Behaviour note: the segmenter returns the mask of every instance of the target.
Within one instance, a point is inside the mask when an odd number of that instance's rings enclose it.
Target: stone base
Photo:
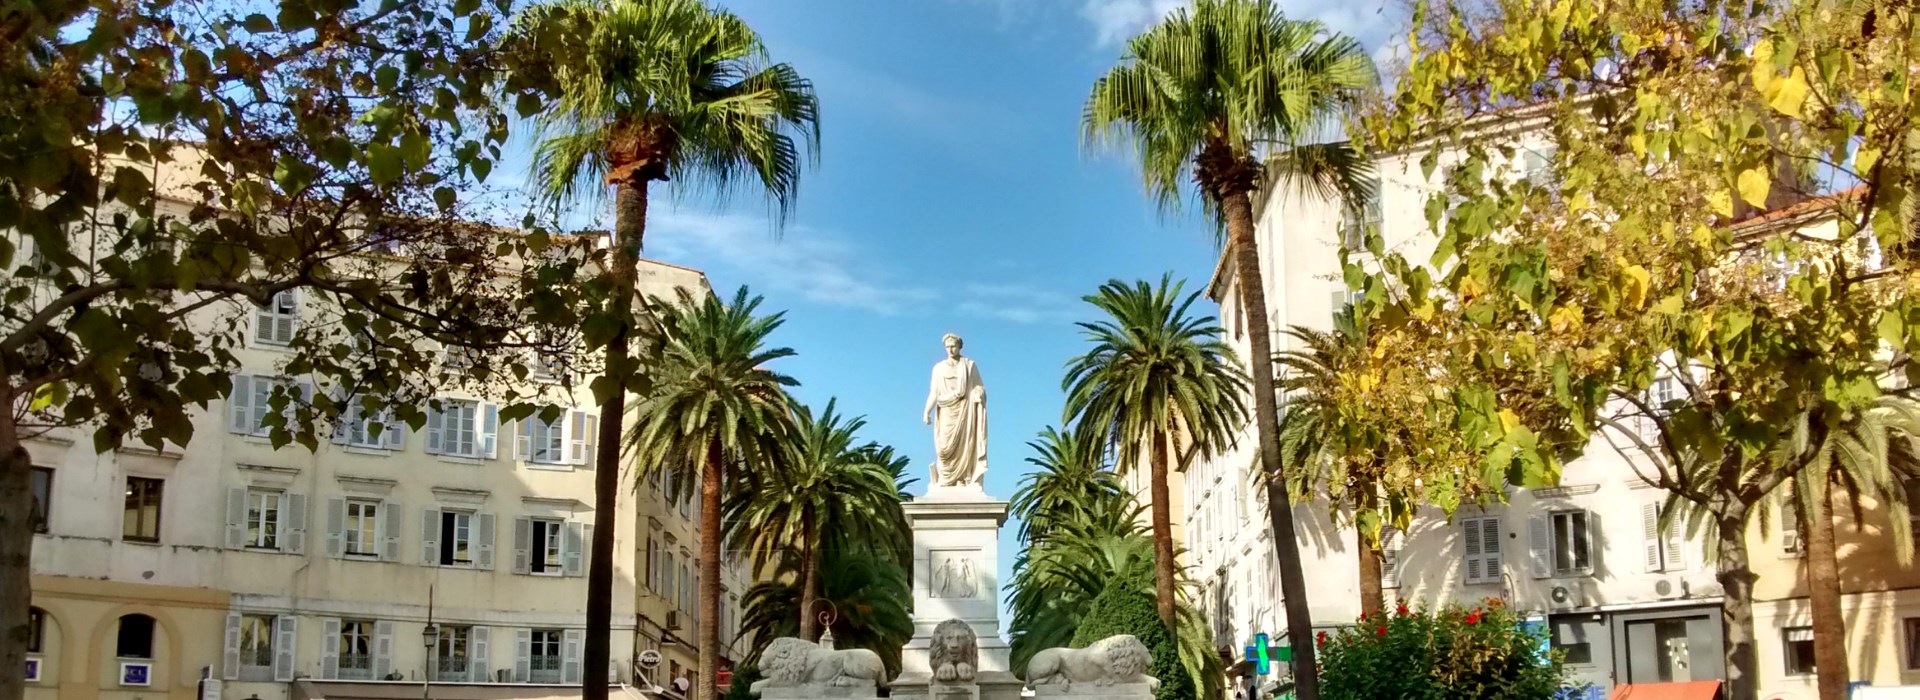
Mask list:
[[[1037,698],[1060,698],[1064,700],[1150,700],[1155,696],[1152,687],[1145,683],[1101,685],[1089,684],[1049,684],[1036,687],[1033,694]]]
[[[914,678],[904,675],[892,684],[891,697],[897,700],[1020,700],[1025,683],[1005,672],[987,672],[980,674],[972,684],[954,684],[931,682],[925,677]]]
[[[848,700],[869,700],[878,698],[877,686],[872,685],[863,686],[790,688],[769,688],[760,696],[758,700],[816,700],[825,699]]]

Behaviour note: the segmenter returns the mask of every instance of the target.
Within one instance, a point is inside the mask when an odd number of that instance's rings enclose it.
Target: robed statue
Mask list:
[[[934,425],[936,457],[932,472],[932,488],[969,487],[979,489],[987,469],[987,430],[984,387],[975,363],[961,354],[963,343],[960,336],[950,333],[942,337],[948,356],[934,365],[931,374],[931,386],[922,420]]]

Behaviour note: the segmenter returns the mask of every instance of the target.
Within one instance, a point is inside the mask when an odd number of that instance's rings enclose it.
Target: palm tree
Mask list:
[[[775,465],[784,442],[792,434],[793,410],[786,388],[798,382],[767,367],[770,362],[795,354],[788,348],[766,348],[767,337],[782,324],[782,314],[755,315],[763,299],[750,296],[743,286],[729,303],[711,296],[695,299],[687,290],[678,290],[678,301],[653,300],[659,322],[641,330],[641,362],[653,372],[654,386],[632,410],[635,421],[624,440],[636,463],[635,478],[646,479],[661,471],[684,492],[698,478],[700,505],[700,538],[697,642],[699,654],[698,698],[715,699],[715,676],[720,646],[718,638],[722,497],[728,481],[727,465],[744,466],[736,478],[748,478]]]
[[[1157,612],[1170,633],[1177,634],[1176,562],[1171,527],[1169,472],[1174,455],[1207,457],[1230,444],[1233,434],[1245,424],[1245,377],[1212,317],[1195,317],[1189,313],[1199,294],[1180,295],[1184,285],[1173,283],[1169,274],[1156,286],[1141,280],[1130,285],[1113,279],[1085,299],[1109,315],[1109,319],[1079,324],[1094,348],[1069,362],[1062,388],[1067,392],[1066,413],[1079,437],[1112,450],[1120,469],[1130,469],[1145,461],[1151,469],[1149,479]]]
[[[1315,143],[1376,78],[1364,49],[1349,37],[1328,33],[1320,23],[1287,20],[1270,0],[1196,0],[1191,10],[1178,10],[1128,43],[1119,64],[1097,80],[1083,110],[1083,130],[1091,143],[1128,143],[1141,163],[1145,187],[1166,207],[1178,205],[1189,166],[1204,208],[1223,230],[1251,346],[1249,362],[1261,465],[1270,474],[1281,464],[1270,332],[1254,228],[1253,193],[1262,187],[1344,196],[1352,206],[1372,195],[1366,162],[1346,143]],[[1281,479],[1268,481],[1267,495],[1296,669],[1304,669],[1297,691],[1304,700],[1316,699],[1310,611],[1291,515],[1291,504]]]
[[[798,636],[811,642],[818,639],[815,600],[821,590],[820,575],[824,557],[823,546],[830,541],[864,547],[881,546],[884,557],[892,562],[894,553],[911,545],[890,462],[867,461],[882,454],[879,450],[855,444],[858,431],[865,426],[864,418],[847,418],[836,413],[834,400],[817,417],[803,405],[796,410],[795,430],[774,466],[755,475],[753,492],[731,500],[726,507],[727,539],[733,549],[751,551],[756,569],[766,568],[782,553],[791,553],[798,562]]]
[[[1030,545],[1044,541],[1060,518],[1083,519],[1105,502],[1127,498],[1117,474],[1102,467],[1100,450],[1096,441],[1078,439],[1072,430],[1057,431],[1049,426],[1028,444],[1037,454],[1025,460],[1038,469],[1023,477],[1011,504],[1013,513],[1022,520],[1019,538]]]
[[[833,614],[830,629],[836,648],[864,648],[878,653],[887,665],[889,677],[899,674],[902,648],[913,636],[913,623],[907,604],[912,596],[905,565],[885,551],[864,543],[836,542],[822,548],[818,600],[828,603]],[[798,578],[799,556],[787,549],[771,580],[754,585],[743,600],[742,632],[756,641],[747,658],[756,658],[774,638],[799,635],[798,621],[813,604],[803,604]],[[815,618],[821,610],[813,609]]]
[[[596,525],[590,551],[584,668],[604,668],[609,664],[613,555],[621,434],[627,391],[638,389],[628,346],[637,262],[643,249],[650,183],[664,181],[723,194],[743,185],[768,196],[783,221],[796,195],[802,159],[817,156],[818,107],[811,84],[788,65],[771,62],[757,34],[737,17],[696,0],[558,0],[529,8],[517,21],[507,50],[513,80],[551,97],[534,122],[538,139],[533,180],[541,195],[557,207],[580,199],[597,200],[609,186],[614,190],[615,219],[611,234],[607,302],[588,325],[603,328],[605,360],[605,375],[617,381],[594,387],[600,410],[596,481]],[[608,693],[603,677],[589,673],[582,693],[587,700],[603,700]],[[700,678],[709,686],[716,668],[703,660]]]

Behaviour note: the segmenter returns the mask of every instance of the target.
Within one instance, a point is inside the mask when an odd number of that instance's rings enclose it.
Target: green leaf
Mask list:
[[[257,34],[264,34],[274,31],[274,25],[271,19],[263,14],[256,13],[248,15],[243,22],[243,26],[247,32]]]
[[[433,194],[436,204],[442,212],[450,212],[455,204],[456,194],[454,190],[450,187],[441,186],[435,189]]]
[[[390,184],[399,178],[402,171],[402,159],[398,150],[387,144],[374,143],[368,146],[368,165],[371,176],[375,184],[380,185]]]
[[[524,118],[533,116],[541,111],[543,107],[541,99],[529,90],[520,94],[515,101],[515,108],[519,115]]]

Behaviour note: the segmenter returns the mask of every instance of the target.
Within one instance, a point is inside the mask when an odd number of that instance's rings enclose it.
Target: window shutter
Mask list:
[[[562,562],[564,575],[575,577],[583,575],[584,571],[583,562],[583,545],[585,541],[585,533],[583,524],[570,522],[565,524],[564,538],[562,542]]]
[[[341,628],[341,619],[329,617],[322,619],[321,679],[336,679],[339,675],[338,669],[339,663],[339,640]]]
[[[1646,572],[1658,572],[1662,570],[1661,561],[1661,546],[1662,538],[1659,523],[1659,504],[1654,502],[1644,503],[1642,509],[1643,531],[1643,561]]]
[[[284,413],[287,429],[291,432],[298,432],[298,426],[303,425],[299,419],[299,407],[303,404],[311,405],[314,387],[310,380],[300,379],[287,386],[289,395]]]
[[[307,496],[300,494],[281,494],[282,518],[286,525],[286,536],[282,541],[282,551],[298,554],[304,553],[307,525]]]
[[[372,671],[375,680],[383,680],[391,673],[393,644],[393,621],[377,621],[375,625],[375,637],[374,641]]]
[[[532,630],[525,628],[515,628],[514,682],[526,683],[531,681],[530,667],[531,655],[531,642]]]
[[[232,386],[228,399],[229,409],[229,432],[241,434],[253,434],[256,424],[250,422],[253,415],[252,401],[254,397],[253,390],[253,380],[251,376],[242,374],[235,374],[231,376]]]
[[[529,416],[518,421],[515,442],[515,459],[523,462],[531,459],[533,432],[538,422],[537,416]]]
[[[512,567],[512,573],[521,574],[530,573],[530,549],[532,522],[528,517],[515,517],[514,522],[514,536]]]
[[[332,436],[332,442],[336,444],[346,444],[349,440],[350,432],[363,411],[356,397],[346,394],[343,387],[336,385],[329,390],[330,397],[334,400],[338,410],[338,414]]]
[[[1383,528],[1381,536],[1381,570],[1382,588],[1398,588],[1400,584],[1398,575],[1400,551],[1404,535],[1394,528]]]
[[[346,514],[346,501],[342,498],[333,497],[327,500],[326,530],[325,552],[328,557],[339,558],[344,556],[344,534]]]
[[[474,526],[473,535],[475,547],[474,564],[476,568],[490,570],[494,568],[494,555],[495,541],[494,516],[486,513],[476,513],[473,517]]]
[[[498,415],[499,405],[491,403],[487,403],[482,405],[479,423],[477,427],[480,442],[478,452],[479,456],[489,459],[497,458],[496,440],[500,421]]]
[[[237,612],[230,612],[227,616],[225,627],[225,635],[222,665],[222,679],[232,680],[238,677],[240,665],[241,621],[241,614]]]
[[[253,390],[253,396],[250,403],[251,415],[248,423],[251,434],[260,435],[268,434],[270,430],[265,425],[266,419],[270,412],[273,391],[279,382],[263,377],[254,377],[251,383]]]
[[[227,503],[225,529],[225,546],[229,549],[242,549],[245,545],[245,529],[248,489],[236,487],[229,489]]]
[[[1533,577],[1537,579],[1548,578],[1554,574],[1554,552],[1553,529],[1549,514],[1534,514],[1529,519],[1529,534],[1530,556]]]
[[[490,627],[475,626],[470,628],[469,668],[470,674],[469,678],[473,682],[487,682],[491,680],[489,676],[490,646]]]
[[[441,514],[438,509],[428,508],[423,511],[423,539],[422,543],[423,563],[427,565],[439,565],[439,551],[438,540],[440,536]]]
[[[1503,570],[1503,562],[1501,542],[1501,520],[1497,517],[1490,517],[1482,520],[1483,575],[1487,581],[1499,581]]]
[[[579,464],[590,469],[594,467],[597,456],[597,448],[599,431],[598,422],[598,416],[592,412],[582,411],[584,417],[583,442],[583,456]]]
[[[297,618],[291,615],[281,615],[275,617],[275,628],[273,673],[275,682],[292,682],[295,664],[295,647],[297,640]]]
[[[1678,514],[1674,514],[1669,518],[1670,522],[1666,530],[1663,545],[1663,552],[1665,568],[1669,571],[1682,571],[1687,569],[1687,558],[1685,554],[1685,518]]]
[[[381,557],[383,561],[400,561],[402,520],[399,515],[405,511],[399,503],[391,501],[383,501],[376,514],[377,520],[377,529],[384,544]]]
[[[405,448],[407,429],[404,423],[395,419],[391,409],[384,409],[382,413],[382,440],[385,447],[392,450],[401,450]]]
[[[1470,583],[1479,581],[1482,577],[1481,560],[1482,553],[1480,519],[1474,518],[1463,519],[1463,528],[1465,581]]]
[[[584,630],[574,629],[563,630],[562,655],[562,683],[581,683],[581,648],[584,636]]]
[[[425,451],[430,454],[441,454],[444,450],[442,436],[443,432],[442,425],[445,415],[439,406],[429,406],[426,428],[427,434]]]

